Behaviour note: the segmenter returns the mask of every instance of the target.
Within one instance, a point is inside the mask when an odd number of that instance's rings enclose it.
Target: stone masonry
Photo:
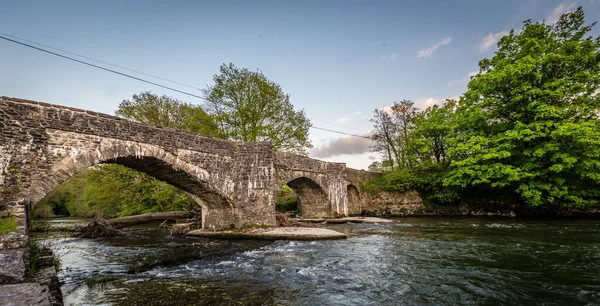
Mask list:
[[[321,217],[344,216],[349,214],[348,189],[352,194],[351,201],[359,201],[360,182],[370,178],[368,172],[349,169],[342,163],[329,163],[274,150],[268,142],[235,142],[198,136],[173,130],[149,126],[113,116],[84,110],[13,98],[0,97],[0,210],[16,219],[19,225],[16,233],[0,236],[0,249],[20,248],[27,246],[27,212],[29,208],[75,174],[87,168],[104,163],[116,163],[144,172],[173,185],[186,192],[203,207],[203,228],[216,230],[256,225],[275,226],[275,193],[283,184],[287,184],[298,193],[301,214],[306,217]]]

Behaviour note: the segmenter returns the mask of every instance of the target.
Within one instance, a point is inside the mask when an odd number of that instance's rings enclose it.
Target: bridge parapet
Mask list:
[[[271,144],[263,142],[236,142],[199,136],[174,130],[150,126],[114,116],[69,107],[0,96],[0,211],[4,215],[8,214],[19,222],[18,232],[10,237],[0,237],[0,248],[21,247],[26,244],[28,207],[35,204],[66,180],[84,169],[103,163],[116,163],[141,171],[173,185],[186,192],[203,207],[203,226],[209,230],[254,225],[275,225],[275,193],[284,183],[295,189],[301,201],[302,212],[307,217],[329,217],[348,214],[347,189],[349,182],[360,181],[367,175],[345,167],[344,163],[325,162],[274,150]],[[22,242],[19,237],[26,237]]]

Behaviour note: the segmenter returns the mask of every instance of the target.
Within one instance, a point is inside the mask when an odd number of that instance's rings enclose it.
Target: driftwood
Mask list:
[[[76,237],[89,238],[98,238],[114,236],[123,236],[127,233],[119,229],[115,228],[105,219],[101,217],[98,217],[92,222],[87,225],[87,226],[80,229],[80,233]]]
[[[126,231],[120,230],[125,227],[143,224],[158,221],[164,221],[191,218],[195,217],[195,212],[181,211],[177,212],[164,212],[150,213],[111,219],[106,219],[99,217],[85,227],[75,230],[79,232],[78,237],[89,238],[99,238],[113,236],[119,236],[126,235]]]
[[[158,221],[162,221],[184,219],[193,218],[197,215],[193,212],[183,211],[179,211],[175,212],[159,212],[130,216],[111,219],[107,220],[111,226],[117,229],[130,226],[142,224]]]
[[[306,222],[299,221],[295,218],[290,218],[287,214],[283,213],[276,213],[276,221],[278,226],[281,227],[296,227],[315,228],[323,226],[321,225],[323,224],[318,224]]]

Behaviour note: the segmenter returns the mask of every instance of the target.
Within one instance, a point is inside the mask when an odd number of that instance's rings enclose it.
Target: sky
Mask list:
[[[253,70],[259,69],[270,79],[281,85],[296,109],[303,109],[315,127],[335,130],[350,134],[367,135],[372,128],[371,118],[374,110],[404,99],[412,100],[420,109],[464,93],[470,76],[477,72],[479,60],[493,56],[498,39],[513,29],[519,29],[525,19],[554,23],[561,14],[583,6],[588,23],[600,20],[600,0],[557,1],[553,0],[471,0],[453,1],[441,0],[401,1],[353,0],[293,1],[289,0],[239,1],[90,1],[2,1],[0,5],[0,32],[185,84],[189,87],[133,73],[133,75],[198,95],[210,85],[221,64],[230,63]],[[113,114],[119,102],[143,91],[165,94],[184,101],[201,105],[203,100],[86,66],[5,41],[0,39],[0,95],[40,101]],[[375,160],[381,160],[380,154],[369,151],[370,140],[311,128],[310,137],[314,147],[308,156],[326,161],[345,162],[350,168],[365,169]],[[597,26],[592,33],[597,36],[600,32]]]

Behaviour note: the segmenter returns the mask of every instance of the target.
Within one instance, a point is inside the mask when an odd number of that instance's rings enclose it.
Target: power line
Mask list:
[[[167,86],[163,85],[144,79],[127,74],[107,68],[93,64],[80,60],[57,53],[25,43],[12,39],[0,35],[0,38],[14,43],[18,44],[50,54],[73,61],[96,68],[113,73],[133,79],[150,84],[173,91],[200,99],[204,99],[203,97],[180,90]]]
[[[144,79],[104,67],[80,60],[28,44],[16,40],[0,35],[0,39],[1,39],[31,48],[40,51],[66,59],[82,64],[103,70],[109,72],[153,85],[180,93],[186,95],[204,100],[206,100],[203,97],[167,86],[163,85]],[[142,74],[178,84],[198,89],[198,88],[192,86],[147,74],[130,69],[91,58],[48,46],[31,41],[22,39],[22,40],[47,47],[48,48],[74,55],[106,64],[112,66]],[[368,137],[349,133],[313,126],[311,128],[360,138],[371,139]],[[7,36],[15,37],[16,36],[8,35]],[[0,34],[6,35],[7,34],[1,33]]]
[[[329,129],[317,127],[315,126],[311,126],[312,128],[325,131],[332,132],[340,134],[342,134],[355,137],[363,138],[367,139],[371,139],[370,137],[353,134],[343,132]]]
[[[176,84],[190,88],[194,89],[201,90],[200,88],[190,85],[161,77],[125,67],[100,60],[96,59],[83,55],[72,52],[54,47],[37,42],[29,40],[2,32],[0,32],[1,35],[7,36],[16,39],[34,44],[41,46],[64,53],[73,55],[90,60],[114,67],[136,73],[158,79]]]

